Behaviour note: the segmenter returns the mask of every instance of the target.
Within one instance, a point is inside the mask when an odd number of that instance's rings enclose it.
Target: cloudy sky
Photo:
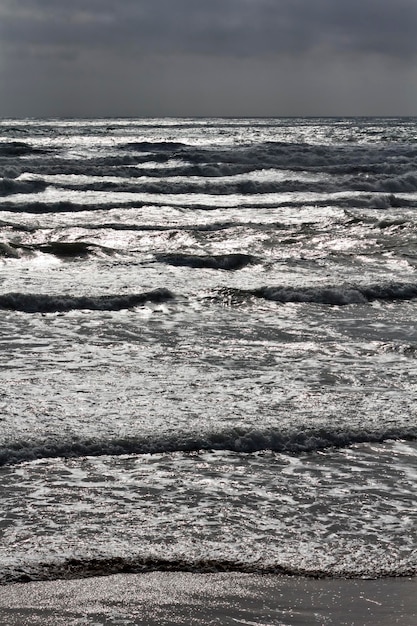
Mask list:
[[[228,116],[321,115],[417,115],[417,0],[0,0],[0,116],[99,116],[224,115]]]

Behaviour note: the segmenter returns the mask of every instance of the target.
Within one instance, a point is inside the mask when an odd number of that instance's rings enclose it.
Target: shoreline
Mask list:
[[[107,624],[124,626],[138,624],[149,626],[178,625],[219,625],[223,626],[240,624],[278,626],[312,625],[365,626],[374,624],[380,626],[414,626],[417,622],[417,578],[345,579],[320,579],[289,577],[267,574],[215,573],[199,574],[175,572],[150,572],[138,574],[118,574],[80,579],[17,583],[0,587],[0,626],[78,626]]]

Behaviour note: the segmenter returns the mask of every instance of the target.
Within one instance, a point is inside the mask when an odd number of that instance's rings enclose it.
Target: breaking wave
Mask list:
[[[30,255],[35,252],[39,252],[45,254],[50,254],[61,259],[67,259],[84,257],[96,254],[98,251],[104,254],[113,254],[114,250],[110,248],[87,242],[79,241],[72,242],[56,241],[52,241],[42,244],[27,244],[12,242],[0,242],[0,258],[20,258]]]
[[[104,204],[100,202],[90,204],[76,203],[69,201],[47,202],[34,202],[16,203],[7,201],[0,204],[0,211],[19,213],[41,214],[56,213],[71,213],[87,211],[96,211],[105,209],[108,210],[114,208],[141,208],[146,205],[159,206],[163,204],[153,203],[145,203],[144,201],[126,202],[107,202]]]
[[[379,185],[380,189],[391,193],[406,192],[412,192],[417,190],[417,175],[413,172],[408,172],[400,176],[393,178],[388,178],[380,182]]]
[[[156,178],[160,180],[150,180],[125,181],[121,177],[117,182],[105,180],[86,183],[82,182],[60,183],[60,187],[65,189],[87,191],[109,191],[123,193],[182,194],[203,193],[213,195],[227,195],[236,194],[245,195],[305,192],[312,193],[339,193],[343,191],[355,191],[373,193],[411,193],[417,191],[417,176],[411,173],[395,178],[373,178],[368,175],[364,178],[360,177],[326,177],[321,180],[306,179],[293,172],[291,177],[274,180],[271,172],[271,180],[259,180],[241,177],[234,180],[230,175],[226,181],[220,176],[208,175],[201,176],[188,172],[188,180],[181,180],[179,169],[168,174],[155,169],[151,177],[142,173],[137,179]]]
[[[9,178],[4,178],[0,180],[0,195],[5,196],[15,194],[24,194],[35,193],[39,192],[44,191],[47,186],[47,182],[40,180],[16,180]]]
[[[19,258],[20,254],[19,253],[18,247],[15,246],[6,242],[0,242],[0,257],[3,258]]]
[[[14,142],[4,142],[0,143],[0,156],[12,157],[29,155],[34,154],[44,154],[46,151],[42,149],[34,147],[24,142],[12,141]]]
[[[328,427],[308,428],[290,431],[277,428],[258,430],[251,428],[238,427],[228,430],[203,433],[189,432],[166,433],[153,435],[108,439],[85,439],[32,441],[16,441],[0,449],[0,466],[47,458],[73,458],[91,456],[138,454],[147,454],[217,450],[230,451],[240,453],[252,453],[262,451],[270,451],[291,454],[314,452],[330,448],[341,448],[360,443],[380,443],[387,440],[412,439],[417,438],[417,425],[377,430],[359,429],[336,429]]]
[[[339,176],[339,184],[363,191],[376,191],[393,193],[416,190],[417,146],[410,144],[397,144],[360,145],[354,144],[332,145],[316,145],[305,143],[267,142],[248,145],[231,146],[214,145],[205,147],[175,142],[141,141],[121,145],[119,154],[105,155],[99,154],[83,163],[62,158],[56,153],[53,159],[31,159],[30,172],[40,174],[85,174],[87,168],[89,175],[104,176],[134,177],[147,176],[151,177],[190,176],[212,177],[229,176],[274,168],[296,172],[319,172]],[[6,157],[2,165],[8,165],[8,157],[33,156],[48,154],[48,150],[34,147],[24,142],[0,142],[0,157]],[[14,165],[17,174],[28,170],[17,159]],[[161,169],[152,167],[152,163],[162,165]],[[134,165],[145,166],[136,169]]]
[[[104,181],[84,184],[80,185],[82,191],[109,191],[121,193],[178,194],[186,194],[201,193],[213,195],[230,195],[235,194],[244,195],[269,194],[295,192],[335,192],[340,191],[340,185],[335,184],[329,189],[329,182],[309,182],[293,180],[275,181],[268,181],[240,180],[223,182],[218,180],[212,181],[186,181],[170,180],[169,178],[165,180],[133,183]],[[81,189],[78,184],[62,184],[61,187],[67,189]]]
[[[239,209],[264,210],[279,208],[330,207],[368,209],[417,208],[417,198],[401,197],[397,195],[371,194],[363,194],[351,195],[347,191],[345,195],[337,194],[329,194],[325,197],[302,197],[294,200],[289,197],[284,196],[280,198],[279,194],[258,194],[256,202],[250,200],[250,195],[244,201],[245,194],[234,196],[232,203],[228,204],[224,201],[217,201],[216,196],[204,195],[194,197],[193,194],[178,194],[178,199],[167,198],[163,200],[164,194],[150,195],[146,198],[146,192],[138,199],[116,201],[114,197],[95,203],[78,203],[70,201],[48,202],[35,201],[18,203],[10,201],[5,201],[0,204],[0,211],[15,213],[27,213],[34,214],[90,212],[94,211],[116,209],[154,208],[171,206],[176,209],[195,211],[234,210],[238,205]]]
[[[349,285],[331,286],[294,287],[282,286],[267,286],[250,290],[243,290],[231,288],[222,288],[216,291],[214,297],[231,304],[245,301],[253,297],[280,303],[313,303],[329,305],[337,305],[364,304],[376,301],[386,301],[390,302],[417,299],[417,284],[409,283],[387,283],[364,286]]]
[[[161,144],[149,142],[133,144],[135,151],[148,151],[156,153],[164,151],[163,156],[179,159],[195,164],[230,164],[249,165],[255,169],[267,167],[276,167],[299,170],[304,169],[308,170],[319,168],[323,171],[338,173],[350,173],[380,171],[387,171],[390,167],[390,162],[395,159],[395,168],[398,173],[399,158],[410,169],[410,163],[414,163],[417,158],[417,147],[412,145],[387,144],[374,146],[370,145],[316,145],[304,143],[290,143],[274,141],[248,145],[228,147],[218,146],[203,147],[165,142]]]
[[[258,259],[252,255],[236,253],[234,254],[210,255],[205,256],[199,255],[176,253],[170,254],[155,254],[155,259],[159,262],[175,266],[191,267],[196,268],[204,268],[226,270],[238,270],[250,264],[256,263]]]
[[[129,142],[119,147],[123,150],[130,150],[140,152],[151,152],[158,151],[164,152],[175,151],[187,148],[187,144],[180,142],[173,142],[165,141],[161,142],[155,141],[150,142],[146,141],[140,142]]]
[[[259,559],[242,560],[223,558],[197,558],[185,555],[180,558],[166,558],[148,555],[115,556],[110,554],[96,557],[82,557],[76,556],[47,561],[38,561],[33,560],[18,567],[3,566],[0,575],[0,584],[21,583],[37,581],[67,580],[119,574],[129,574],[159,571],[164,572],[220,573],[271,574],[281,576],[301,576],[315,579],[334,578],[363,578],[371,579],[393,577],[414,577],[417,573],[417,569],[411,562],[402,565],[382,564],[377,572],[373,567],[364,563],[355,570],[344,568],[342,562],[332,571],[328,569],[299,567],[286,564],[266,562]]]
[[[206,224],[184,224],[166,225],[158,223],[156,224],[143,224],[121,223],[88,224],[88,229],[97,230],[101,230],[105,229],[114,230],[148,231],[165,232],[179,231],[202,232],[214,232],[238,227],[253,228],[261,228],[266,225],[260,223],[232,221],[227,222],[214,222]]]
[[[80,241],[67,242],[61,241],[50,241],[44,244],[33,244],[29,246],[24,246],[24,250],[31,250],[53,255],[60,258],[69,258],[84,257],[93,254],[97,251],[103,252],[107,254],[111,254],[115,251],[110,248],[96,244]]]
[[[355,285],[290,287],[286,286],[265,286],[248,290],[235,288],[223,287],[200,296],[205,301],[220,301],[229,305],[240,304],[256,299],[262,299],[282,304],[291,303],[304,303],[340,306],[371,303],[375,301],[393,302],[411,300],[417,297],[417,283],[387,283],[362,286]],[[0,309],[29,313],[43,313],[66,312],[74,310],[90,310],[115,311],[132,308],[148,302],[164,302],[175,299],[175,295],[167,289],[159,288],[151,291],[137,294],[122,294],[95,296],[79,296],[24,293],[8,293],[0,294]],[[232,270],[236,270],[259,261],[250,255],[240,254],[218,255],[209,256],[177,254],[154,255],[156,260],[178,266]],[[74,256],[88,253],[88,244],[77,250],[54,252],[57,254]],[[14,254],[13,249],[4,244],[3,255]]]
[[[139,306],[147,302],[166,302],[174,297],[172,293],[166,289],[161,288],[152,291],[136,294],[116,295],[94,296],[77,296],[17,293],[8,293],[0,295],[0,309],[30,313],[43,313],[66,312],[74,310],[96,310],[115,311],[132,308]]]

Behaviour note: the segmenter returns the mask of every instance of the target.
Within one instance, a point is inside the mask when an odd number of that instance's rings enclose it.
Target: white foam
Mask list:
[[[370,449],[366,446],[300,457],[295,464],[291,457],[271,453],[245,456],[221,452],[213,453],[90,458],[63,461],[55,460],[30,463],[3,472],[3,501],[11,515],[5,520],[1,556],[0,578],[4,581],[66,577],[125,571],[162,569],[205,571],[272,571],[291,574],[376,577],[390,575],[412,575],[417,572],[415,527],[410,520],[411,507],[416,505],[416,481],[404,475],[402,463],[407,462],[408,450],[391,443]]]

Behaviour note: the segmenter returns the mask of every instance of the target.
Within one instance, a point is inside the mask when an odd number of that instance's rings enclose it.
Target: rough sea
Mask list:
[[[417,118],[351,119],[0,119],[0,495],[0,583],[152,570],[261,572],[322,577],[416,576],[417,561]]]

